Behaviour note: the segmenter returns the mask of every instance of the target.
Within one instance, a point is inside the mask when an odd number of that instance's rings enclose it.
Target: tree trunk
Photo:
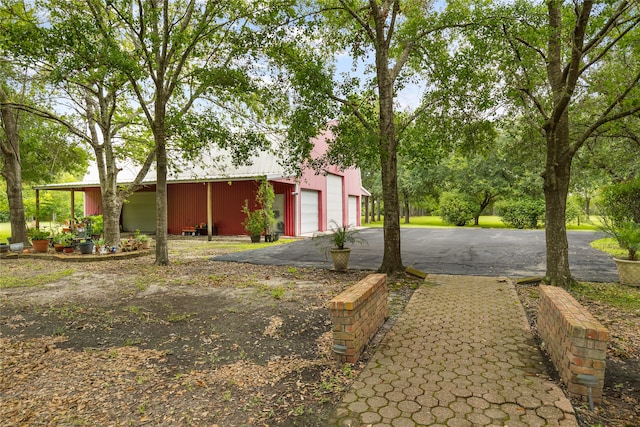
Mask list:
[[[6,181],[7,186],[6,190],[10,213],[11,233],[11,242],[29,244],[25,222],[25,211],[23,202],[20,151],[20,142],[18,125],[16,115],[14,110],[8,107],[2,107],[0,110],[5,137],[0,139],[0,148],[2,152],[4,163],[2,174]],[[6,94],[0,87],[0,101],[6,101]]]
[[[115,159],[109,145],[105,157],[105,176],[101,181],[103,221],[103,227],[104,238],[107,245],[114,246],[118,245],[120,241],[120,219],[124,195],[119,194],[117,182],[117,173],[115,165]],[[98,153],[96,151],[96,158]]]
[[[590,218],[590,207],[591,199],[589,196],[585,196],[585,216],[588,221]]]
[[[546,141],[546,158],[544,174],[546,254],[546,279],[550,284],[567,288],[574,282],[570,270],[566,229],[566,208],[572,160],[574,153],[570,146],[569,117],[568,110],[572,94],[579,75],[575,70],[581,60],[582,36],[588,20],[580,20],[575,29],[572,52],[569,61],[573,62],[569,73],[565,76],[561,46],[561,39],[563,26],[562,8],[563,2],[555,0],[547,2],[550,31],[548,36],[547,77],[553,96],[553,109],[544,126]],[[589,13],[592,3],[588,1],[583,4],[584,12]]]
[[[376,216],[375,218],[376,212],[375,214],[376,208],[376,198],[373,194],[370,199],[371,205],[371,221],[373,224],[376,220]]]
[[[365,200],[364,205],[365,209],[364,216],[365,224],[367,224],[370,222],[369,219],[369,201],[370,195],[369,197],[365,196]]]
[[[156,93],[157,98],[155,108],[153,131],[156,150],[156,166],[157,170],[156,187],[156,210],[157,214],[156,227],[156,257],[155,264],[163,266],[169,264],[167,236],[168,223],[167,198],[167,163],[165,117],[165,105],[166,101],[158,89]]]
[[[407,191],[403,190],[404,211],[404,223],[409,225],[410,221],[410,208]]]
[[[397,173],[397,141],[394,121],[393,98],[393,90],[389,75],[381,70],[386,70],[386,66],[378,66],[380,109],[379,117],[380,121],[380,152],[383,198],[385,213],[383,226],[384,232],[384,248],[383,259],[379,271],[391,275],[404,271],[401,256],[400,226]]]
[[[551,285],[567,287],[574,283],[570,270],[568,250],[568,242],[566,230],[566,204],[569,186],[572,157],[569,152],[568,114],[565,112],[557,125],[552,129],[548,130],[546,137],[547,141],[547,156],[544,177],[546,253],[547,263],[546,279]]]

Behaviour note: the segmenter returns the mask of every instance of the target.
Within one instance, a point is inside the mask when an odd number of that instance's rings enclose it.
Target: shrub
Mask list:
[[[441,195],[440,202],[440,214],[444,222],[458,226],[463,226],[473,219],[474,215],[474,204],[465,197],[464,195],[457,192],[446,192]]]
[[[495,209],[497,214],[506,225],[520,229],[529,228],[537,228],[539,220],[544,219],[544,202],[540,200],[528,198],[514,199],[501,201],[495,204]]]
[[[640,223],[640,177],[623,183],[611,185],[604,188],[601,194],[599,205],[600,212],[609,217],[614,221]]]
[[[566,208],[566,213],[565,220],[567,224],[575,220],[579,225],[583,218],[584,214],[581,203],[578,199],[574,198],[568,198]]]
[[[640,177],[636,179],[623,183],[607,186],[602,193],[600,203],[600,208],[602,215],[602,224],[601,229],[616,239],[620,247],[628,251],[628,259],[637,261],[640,250]]]

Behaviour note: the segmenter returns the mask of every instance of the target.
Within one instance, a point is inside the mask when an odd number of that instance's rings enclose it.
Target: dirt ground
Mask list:
[[[390,282],[391,317],[360,363],[338,367],[331,355],[331,327],[328,300],[370,272],[360,271],[337,273],[329,270],[214,262],[208,258],[232,250],[225,240],[206,241],[195,238],[170,239],[170,267],[153,267],[153,255],[103,262],[71,263],[33,258],[0,259],[0,275],[21,278],[21,286],[0,289],[0,424],[4,426],[43,425],[92,425],[322,426],[383,335],[401,311],[419,282],[411,278]],[[640,312],[633,317],[603,305],[589,306],[612,330],[604,404],[593,414],[580,402],[574,402],[583,426],[602,425],[617,427],[640,425],[640,342]],[[519,287],[519,293],[535,327],[536,287]]]
[[[1,425],[162,425],[255,426],[321,426],[365,362],[339,368],[331,356],[331,326],[328,300],[370,272],[360,271],[341,273],[324,270],[213,262],[208,258],[230,250],[225,241],[170,240],[170,267],[153,267],[154,255],[105,262],[71,263],[33,258],[0,259],[0,274],[23,277],[25,286],[0,289],[0,398]],[[391,284],[392,320],[400,313],[418,282],[414,278]],[[43,275],[46,283],[34,285]]]

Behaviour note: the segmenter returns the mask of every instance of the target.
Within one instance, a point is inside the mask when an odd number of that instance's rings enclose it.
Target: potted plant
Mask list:
[[[104,238],[100,238],[94,241],[95,248],[95,252],[98,254],[105,254],[107,253],[107,249],[105,246],[105,240]]]
[[[331,221],[330,226],[330,232],[316,235],[312,238],[317,241],[319,245],[324,246],[326,251],[330,252],[333,262],[335,271],[347,271],[351,249],[346,245],[355,243],[360,244],[366,243],[366,241],[356,235],[356,230],[348,225],[339,226],[335,221]]]
[[[87,218],[91,219],[90,220],[91,228],[91,235],[90,237],[94,240],[98,240],[102,234],[103,230],[103,216],[101,215],[93,215]]]
[[[272,231],[276,223],[275,219],[275,215],[273,211],[273,203],[275,199],[275,195],[272,184],[265,178],[259,180],[254,203],[254,210],[250,209],[248,200],[246,198],[241,210],[246,215],[246,219],[242,223],[246,231],[251,237],[251,241],[255,243],[260,241],[260,234],[265,233],[265,241],[268,242],[272,240]]]
[[[54,250],[57,252],[63,252],[64,247],[66,244],[66,235],[71,235],[67,233],[61,233],[57,232],[52,235],[52,239]]]
[[[54,249],[57,241],[57,244],[62,245],[62,251],[65,253],[71,253],[75,251],[74,244],[74,235],[70,233],[64,232],[55,236],[54,245]]]
[[[137,243],[139,244],[140,248],[145,249],[149,249],[150,247],[150,241],[149,237],[145,234],[141,233],[139,229],[136,229],[134,234],[134,238]]]
[[[627,258],[613,258],[617,266],[621,284],[636,286],[640,286],[640,177],[623,183],[611,185],[605,188],[601,194],[600,209],[602,216],[602,222],[601,229],[616,240],[620,248],[627,251]]]
[[[94,244],[92,240],[90,239],[82,239],[78,245],[79,251],[80,249],[81,254],[92,254],[94,250]]]
[[[42,231],[38,229],[29,229],[28,233],[30,237],[34,252],[39,253],[47,253],[50,241],[49,239],[50,235],[49,231]]]
[[[248,200],[245,199],[245,203],[243,206],[241,211],[246,215],[246,219],[242,223],[242,224],[247,232],[251,237],[251,241],[254,243],[260,242],[260,237],[265,228],[265,224],[264,213],[262,209],[250,210],[248,204]]]

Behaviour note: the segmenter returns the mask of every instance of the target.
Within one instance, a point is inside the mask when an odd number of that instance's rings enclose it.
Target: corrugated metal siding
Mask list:
[[[84,196],[84,210],[85,216],[96,215],[102,214],[101,197],[101,189],[96,187],[88,187],[84,189],[85,198]]]
[[[198,224],[207,222],[207,185],[204,183],[190,183],[186,184],[170,184],[167,188],[167,206],[168,234],[180,234],[185,227],[192,227]]]
[[[245,199],[249,199],[249,207],[253,209],[252,200],[254,200],[257,187],[257,181],[229,181],[227,182],[216,182],[212,183],[212,216],[219,235],[242,235],[247,233],[242,224],[246,216],[241,212]]]

